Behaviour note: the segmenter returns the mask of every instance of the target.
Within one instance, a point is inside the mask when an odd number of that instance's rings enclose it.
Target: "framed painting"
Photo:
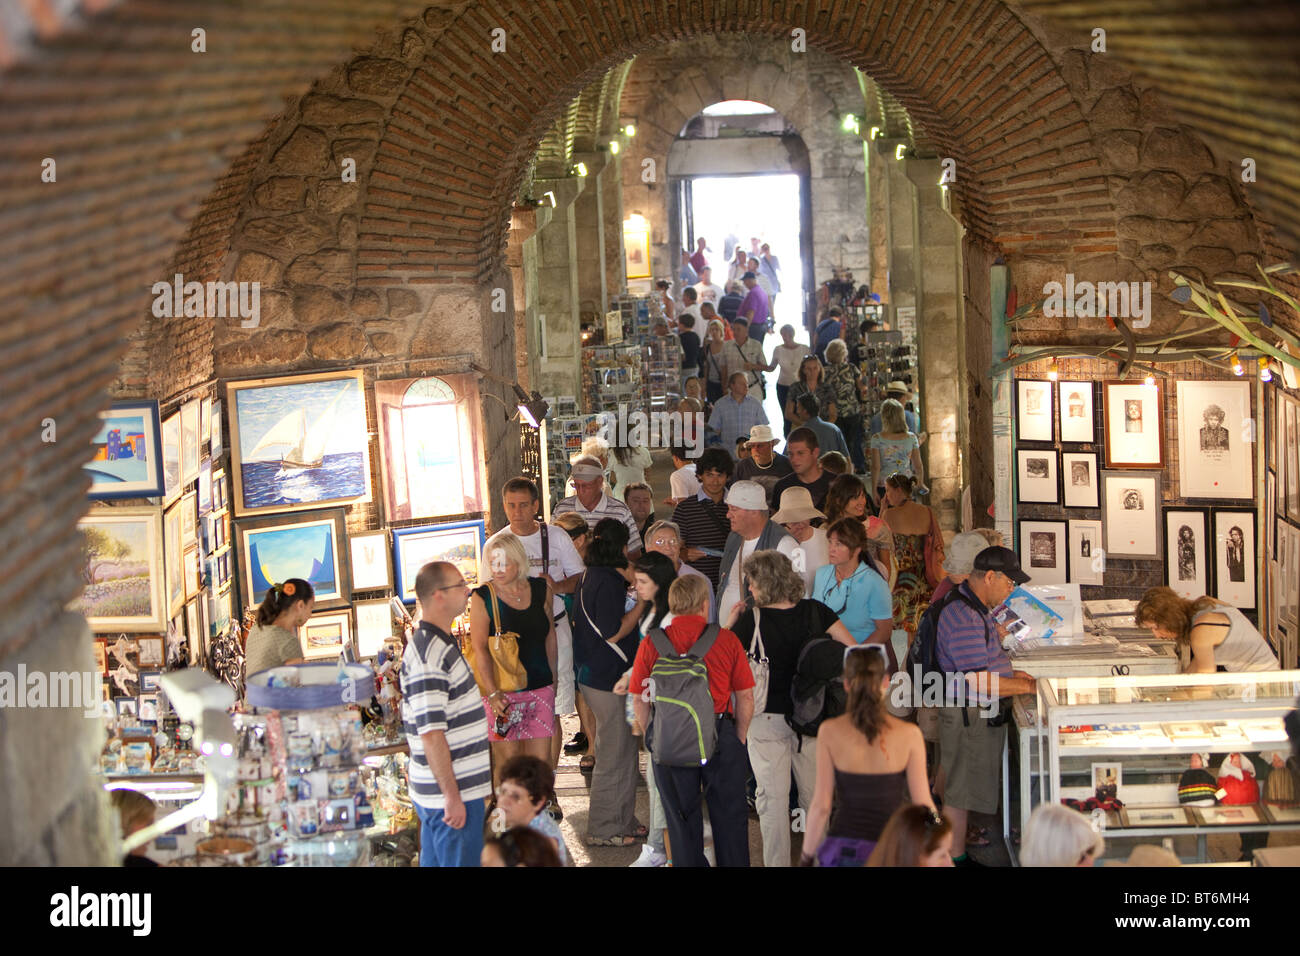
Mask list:
[[[352,631],[350,610],[344,610],[313,614],[300,629],[300,640],[304,656],[307,660],[337,657],[342,651],[345,644],[351,640]]]
[[[486,537],[484,520],[479,520],[393,530],[394,564],[397,594],[403,602],[409,604],[416,601],[415,580],[420,568],[431,561],[448,561],[456,565],[472,588],[479,584],[479,564]]]
[[[384,642],[393,636],[393,622],[391,605],[388,599],[360,601],[354,605],[355,615],[357,654],[359,658],[371,658],[376,657]]]
[[[652,276],[650,256],[650,223],[636,216],[625,221],[623,225],[623,248],[625,260],[625,275],[628,280],[648,278]]]
[[[228,511],[228,485],[225,472],[222,468],[212,472],[212,511],[219,513]]]
[[[181,571],[182,548],[181,541],[181,508],[177,504],[165,511],[163,517],[165,582],[167,599],[167,612],[171,617],[180,612],[184,602],[184,581]]]
[[[142,670],[148,668],[154,669],[161,668],[164,663],[164,638],[160,636],[151,636],[138,638],[138,657],[139,665]]]
[[[1065,522],[1038,521],[1019,521],[1020,567],[1033,578],[1029,583],[1034,585],[1067,583],[1067,526]]]
[[[485,458],[480,437],[478,384],[473,375],[447,375],[417,379],[382,380],[374,383],[385,513],[390,521],[428,519],[469,514],[487,510],[481,463]]]
[[[1109,557],[1140,558],[1160,558],[1162,552],[1159,519],[1161,500],[1160,478],[1158,474],[1115,472],[1102,472],[1103,527]]]
[[[205,457],[200,464],[197,487],[197,507],[199,516],[210,514],[212,506],[211,460]]]
[[[242,572],[241,584],[242,600],[249,605],[260,605],[271,586],[291,578],[301,578],[311,584],[315,594],[315,607],[324,611],[349,604],[351,590],[347,556],[345,512],[342,508],[314,513],[292,516],[266,516],[237,522],[235,536],[238,546],[238,565]]]
[[[106,643],[102,640],[95,640],[93,643],[93,650],[96,670],[99,674],[104,675],[108,673],[107,654]]]
[[[1224,509],[1213,509],[1215,556],[1214,597],[1242,609],[1256,608],[1256,570],[1255,512],[1251,509]]]
[[[1250,383],[1245,381],[1178,381],[1176,389],[1179,447],[1179,498],[1253,499],[1254,495],[1253,471],[1255,424],[1251,415]]]
[[[1016,380],[1017,440],[1024,442],[1032,441],[1050,442],[1054,440],[1053,427],[1053,383],[1049,381],[1025,380]]]
[[[1251,804],[1241,805],[1222,805],[1211,807],[1195,807],[1190,809],[1201,825],[1249,825],[1264,822],[1261,818],[1256,805]]]
[[[388,537],[387,531],[351,535],[349,542],[351,557],[352,587],[354,591],[388,588],[392,583]]]
[[[1203,508],[1170,508],[1164,510],[1165,562],[1165,578],[1167,586],[1185,599],[1195,600],[1212,592],[1211,579],[1209,525],[1208,510]]]
[[[231,479],[235,513],[242,516],[315,509],[327,504],[368,501],[371,497],[369,446],[363,372],[343,371],[271,379],[231,382],[226,386],[231,412]],[[445,436],[430,436],[429,440],[445,443]]]
[[[211,424],[212,402],[212,398],[203,398],[200,404],[200,431],[199,438],[200,444],[206,444],[210,442],[211,436]]]
[[[198,601],[191,601],[185,605],[185,612],[187,632],[190,636],[191,646],[198,648],[201,660],[205,655],[207,644],[200,628],[200,621],[198,605]]]
[[[143,723],[157,724],[158,720],[158,693],[142,693],[138,698],[138,719]]]
[[[218,594],[214,593],[209,595],[209,637],[214,638],[223,633],[228,629],[231,623],[231,603],[229,591]]]
[[[1059,501],[1057,473],[1057,452],[1052,449],[1022,449],[1017,449],[1017,500],[1021,503],[1048,503],[1055,504]]]
[[[1278,452],[1279,457],[1285,464],[1285,485],[1286,515],[1293,521],[1300,521],[1300,403],[1288,397],[1283,397],[1279,427],[1281,442]],[[1279,494],[1283,486],[1279,483]]]
[[[143,507],[122,508],[92,512],[77,523],[83,537],[79,570],[85,590],[69,607],[86,616],[93,632],[122,632],[163,631],[168,617],[167,596],[164,592],[164,551],[162,519],[157,508]]]
[[[153,693],[159,690],[160,682],[160,678],[163,672],[159,669],[147,670],[149,671],[141,670],[139,676],[141,693]]]
[[[1186,809],[1181,806],[1169,806],[1165,807],[1123,807],[1120,812],[1122,825],[1129,828],[1144,827],[1180,827],[1189,825]]]
[[[182,484],[188,484],[197,478],[199,465],[201,404],[197,399],[184,404],[180,410],[181,480]]]
[[[1162,393],[1159,382],[1149,386],[1143,383],[1105,382],[1104,386],[1105,462],[1107,468],[1139,468],[1164,469]]]
[[[91,461],[82,467],[90,474],[92,482],[88,497],[98,500],[163,496],[165,489],[161,429],[157,402],[150,400],[114,402],[108,410],[99,413],[100,426],[91,443],[92,451]]]
[[[222,416],[223,404],[219,398],[212,403],[211,426],[210,455],[214,461],[219,460],[224,451]]]
[[[1068,524],[1069,568],[1070,581],[1077,584],[1100,585],[1104,583],[1105,557],[1102,522],[1095,520],[1070,520]]]
[[[1059,399],[1058,404],[1060,419],[1060,441],[1072,443],[1095,443],[1095,434],[1093,404],[1093,382],[1062,382],[1057,383]]]
[[[180,504],[181,536],[182,548],[187,548],[197,543],[198,525],[198,513],[197,492],[188,492],[182,495]]]
[[[1068,508],[1096,508],[1100,507],[1098,458],[1095,452],[1084,452],[1080,453],[1066,452],[1061,455],[1061,464],[1064,506]]]
[[[202,589],[202,561],[200,552],[196,544],[184,549],[182,556],[182,573],[184,580],[184,594],[187,601],[197,596]]]
[[[178,412],[161,422],[162,459],[164,483],[164,499],[169,502],[179,495],[182,486],[181,475],[181,432],[180,413]]]

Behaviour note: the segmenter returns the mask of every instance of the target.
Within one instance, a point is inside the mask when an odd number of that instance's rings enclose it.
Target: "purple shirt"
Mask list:
[[[936,638],[939,665],[946,674],[990,671],[1006,677],[1012,676],[1013,668],[1000,643],[995,624],[988,611],[978,612],[961,600],[955,600],[943,612],[939,620]],[[961,591],[979,607],[985,607],[964,582],[959,586]]]
[[[751,327],[755,325],[765,326],[769,313],[769,297],[758,284],[748,291],[743,300],[738,311],[738,317],[745,318],[748,311],[753,310],[753,317],[748,320]]]

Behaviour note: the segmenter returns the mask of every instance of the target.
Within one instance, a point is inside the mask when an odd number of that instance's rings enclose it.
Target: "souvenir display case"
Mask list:
[[[1037,755],[1046,777],[1042,788],[1050,801],[1078,800],[1084,809],[1104,810],[1107,838],[1196,836],[1198,860],[1206,859],[1206,835],[1226,831],[1245,835],[1300,829],[1300,807],[1296,806],[1294,783],[1284,786],[1296,765],[1284,763],[1289,746],[1282,719],[1294,707],[1300,687],[1300,670],[1242,673],[1040,678],[1032,711],[1022,701],[1019,718],[1032,726],[1037,714],[1042,716]],[[1207,781],[1198,799],[1188,799],[1195,780]],[[1200,754],[1210,756],[1204,767]]]

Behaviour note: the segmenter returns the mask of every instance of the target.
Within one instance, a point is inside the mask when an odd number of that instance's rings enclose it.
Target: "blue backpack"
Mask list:
[[[825,364],[825,351],[829,343],[840,336],[841,327],[838,319],[832,318],[826,318],[816,328],[814,335],[815,352],[820,360]]]

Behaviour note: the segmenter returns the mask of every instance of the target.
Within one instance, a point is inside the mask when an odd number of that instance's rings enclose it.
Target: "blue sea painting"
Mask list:
[[[354,378],[244,388],[235,392],[234,409],[239,435],[240,484],[243,510],[298,506],[369,497],[368,442],[364,397],[360,382]]]
[[[317,601],[329,600],[340,597],[336,566],[336,554],[333,536],[333,522],[326,522],[260,530],[247,531],[248,570],[252,603],[260,604],[271,585],[295,577],[307,580],[313,587]]]
[[[85,467],[93,473],[95,483],[112,482],[144,482],[150,477],[151,467],[146,446],[146,423],[143,415],[132,414],[124,416],[109,416],[101,419],[101,428],[92,441],[93,454],[92,461]]]

